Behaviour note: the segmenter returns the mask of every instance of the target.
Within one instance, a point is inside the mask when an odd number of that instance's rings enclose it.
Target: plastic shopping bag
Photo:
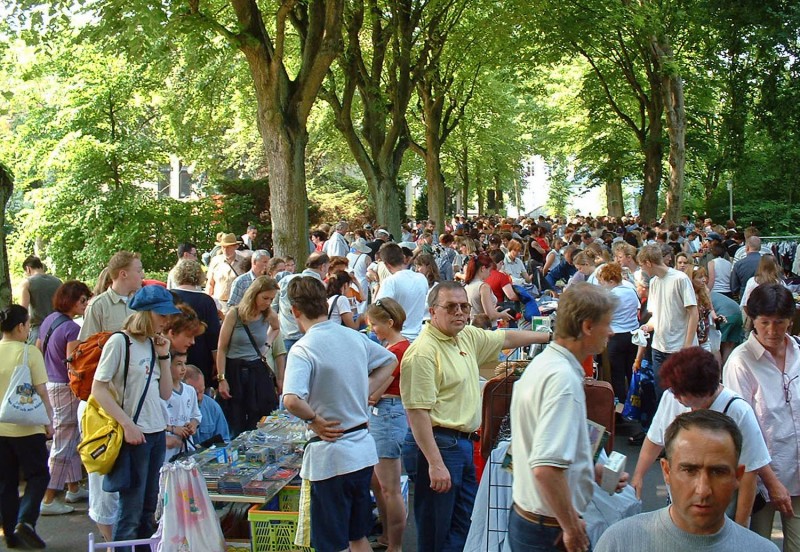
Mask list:
[[[159,507],[161,514],[159,525],[161,540],[157,548],[157,552],[223,552],[225,548],[225,541],[216,513],[209,497],[206,484],[193,459],[185,462],[177,462],[165,465],[161,470],[160,480],[161,496]]]
[[[632,420],[639,420],[641,417],[641,372],[638,370],[633,372],[628,392],[622,414],[624,418]]]

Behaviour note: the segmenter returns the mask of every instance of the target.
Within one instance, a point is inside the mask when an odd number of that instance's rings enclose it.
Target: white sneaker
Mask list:
[[[69,514],[75,511],[73,507],[55,500],[49,504],[42,502],[40,508],[40,514],[46,516]]]
[[[89,493],[87,489],[83,487],[79,487],[76,492],[66,491],[65,501],[68,503],[74,503],[83,500],[87,499],[89,497]]]

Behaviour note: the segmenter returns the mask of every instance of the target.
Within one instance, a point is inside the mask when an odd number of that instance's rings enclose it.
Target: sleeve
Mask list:
[[[337,298],[336,302],[337,306],[336,307],[336,311],[340,316],[345,313],[347,313],[351,311],[349,299],[346,296],[342,295]]]
[[[215,409],[216,415],[216,421],[213,435],[218,434],[223,438],[225,442],[229,442],[231,440],[229,427],[227,421],[222,412],[221,408],[217,403],[217,408]],[[203,400],[214,400],[210,398]]]
[[[84,316],[84,320],[79,333],[79,339],[83,341],[101,330],[102,309],[97,301],[94,301],[87,306]]]
[[[274,360],[282,355],[286,355],[287,351],[285,345],[282,334],[278,333],[271,345],[272,356]]]
[[[244,280],[239,277],[237,277],[232,286],[228,302],[228,307],[237,306],[240,302],[244,293],[244,286],[243,284]]]
[[[94,377],[95,380],[103,382],[110,382],[115,376],[124,362],[125,349],[126,345],[124,337],[119,334],[114,334],[108,340],[102,350],[101,356]]]
[[[731,293],[736,293],[740,290],[741,285],[738,273],[734,264],[731,274],[730,283]]]
[[[735,350],[728,359],[723,370],[723,385],[741,397],[752,407],[754,402],[756,387],[756,383],[749,378],[749,370],[743,357],[743,355]]]
[[[67,343],[78,340],[81,328],[78,324],[73,321],[69,321],[64,324],[65,329],[64,332],[64,336]]]
[[[31,381],[34,386],[44,384],[48,382],[48,378],[42,353],[35,346],[27,345],[28,349],[28,363],[31,375]]]
[[[372,341],[365,334],[360,334],[366,344],[368,357],[368,372],[370,373],[374,370],[392,362],[396,359],[394,353]]]
[[[665,431],[677,415],[676,409],[686,411],[689,409],[682,408],[670,390],[665,390],[662,397],[647,433],[647,437],[650,441],[659,446],[663,446],[665,441]]]
[[[197,396],[194,388],[184,384],[184,391],[190,393],[190,397],[191,407],[189,414],[189,420],[196,420],[198,424],[202,422],[202,414],[199,408],[199,405],[197,400]]]
[[[468,336],[471,341],[476,357],[479,366],[498,360],[505,339],[505,335],[504,331],[484,330],[468,326],[464,329],[469,332]]]
[[[409,349],[403,359],[403,368],[400,374],[400,387],[403,405],[407,409],[418,409],[431,410],[436,403],[438,391],[436,358],[432,355],[415,354]]]
[[[304,400],[307,400],[309,393],[312,364],[306,353],[302,348],[296,345],[288,352],[283,391],[284,395],[289,394],[293,394]]]
[[[550,466],[565,468],[574,463],[578,456],[579,439],[575,438],[575,429],[579,423],[586,423],[581,407],[583,398],[575,396],[567,391],[560,391],[565,388],[557,378],[552,378],[547,384],[554,392],[543,401],[540,407],[540,415],[535,428],[532,442],[537,443],[531,450],[527,460],[528,468],[533,469],[539,466]]]
[[[770,454],[752,408],[744,401],[737,400],[730,404],[729,414],[740,429],[742,434],[742,449],[739,463],[745,465],[745,471],[750,472],[757,470],[771,462]]]
[[[691,280],[687,276],[680,279],[681,289],[681,295],[683,299],[684,308],[685,307],[697,306],[697,302],[696,295],[692,286]]]

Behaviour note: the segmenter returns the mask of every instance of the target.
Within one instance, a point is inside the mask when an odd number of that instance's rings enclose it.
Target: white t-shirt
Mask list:
[[[713,263],[715,274],[713,287],[711,291],[714,291],[722,293],[727,293],[731,292],[730,282],[732,267],[732,263],[723,257],[719,257],[712,260],[709,264]]]
[[[167,425],[184,426],[192,420],[196,420],[199,428],[202,417],[197,400],[197,395],[194,389],[181,382],[181,388],[178,392],[173,388],[171,398],[166,401],[162,401],[165,410]],[[180,452],[181,447],[175,448],[168,448],[165,455],[165,461],[168,461],[171,457]],[[190,445],[190,450],[194,448]]]
[[[737,394],[728,388],[724,388],[708,409],[722,413],[728,405],[726,414],[734,420],[743,435],[742,449],[740,459],[740,464],[744,464],[746,472],[754,471],[770,463],[771,458],[753,410],[747,402],[741,398],[731,401]],[[657,410],[647,434],[647,438],[656,445],[663,446],[665,440],[664,436],[667,428],[678,415],[689,412],[690,408],[686,407],[677,400],[671,390],[666,390],[663,394]]]
[[[336,295],[328,298],[328,309],[330,314],[329,319],[337,324],[342,324],[342,313],[352,313],[350,300],[345,295]],[[334,305],[334,300],[336,304]]]
[[[403,269],[382,280],[376,299],[387,297],[395,300],[402,306],[406,314],[406,320],[401,331],[402,335],[411,342],[419,335],[426,310],[426,299],[428,291],[428,281],[424,275],[407,269]]]
[[[669,267],[664,277],[651,277],[648,304],[648,309],[653,315],[651,322],[655,329],[653,338],[652,347],[660,352],[669,353],[677,352],[683,348],[688,324],[687,307],[697,306],[696,296],[690,279],[686,274]],[[698,344],[695,328],[693,346]]]
[[[110,388],[120,398],[124,389],[124,401],[117,401],[132,420],[144,391],[152,360],[152,349],[150,339],[140,340],[130,337],[130,364],[126,384],[124,379],[125,337],[116,333],[110,337],[103,348],[94,379],[103,382],[110,382]],[[140,415],[136,424],[144,434],[164,431],[166,424],[159,390],[160,370],[159,361],[152,362],[153,372]]]

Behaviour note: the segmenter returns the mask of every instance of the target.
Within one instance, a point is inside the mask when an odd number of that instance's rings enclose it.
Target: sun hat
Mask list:
[[[138,290],[128,302],[128,307],[136,311],[151,311],[161,315],[168,315],[179,314],[182,312],[174,305],[173,296],[166,288],[156,285],[147,285]]]
[[[217,246],[224,247],[228,246],[241,244],[242,242],[236,238],[235,234],[231,233],[223,233],[216,243]]]
[[[351,245],[351,249],[359,253],[370,254],[372,251],[366,244],[365,240],[363,238],[355,239]]]

